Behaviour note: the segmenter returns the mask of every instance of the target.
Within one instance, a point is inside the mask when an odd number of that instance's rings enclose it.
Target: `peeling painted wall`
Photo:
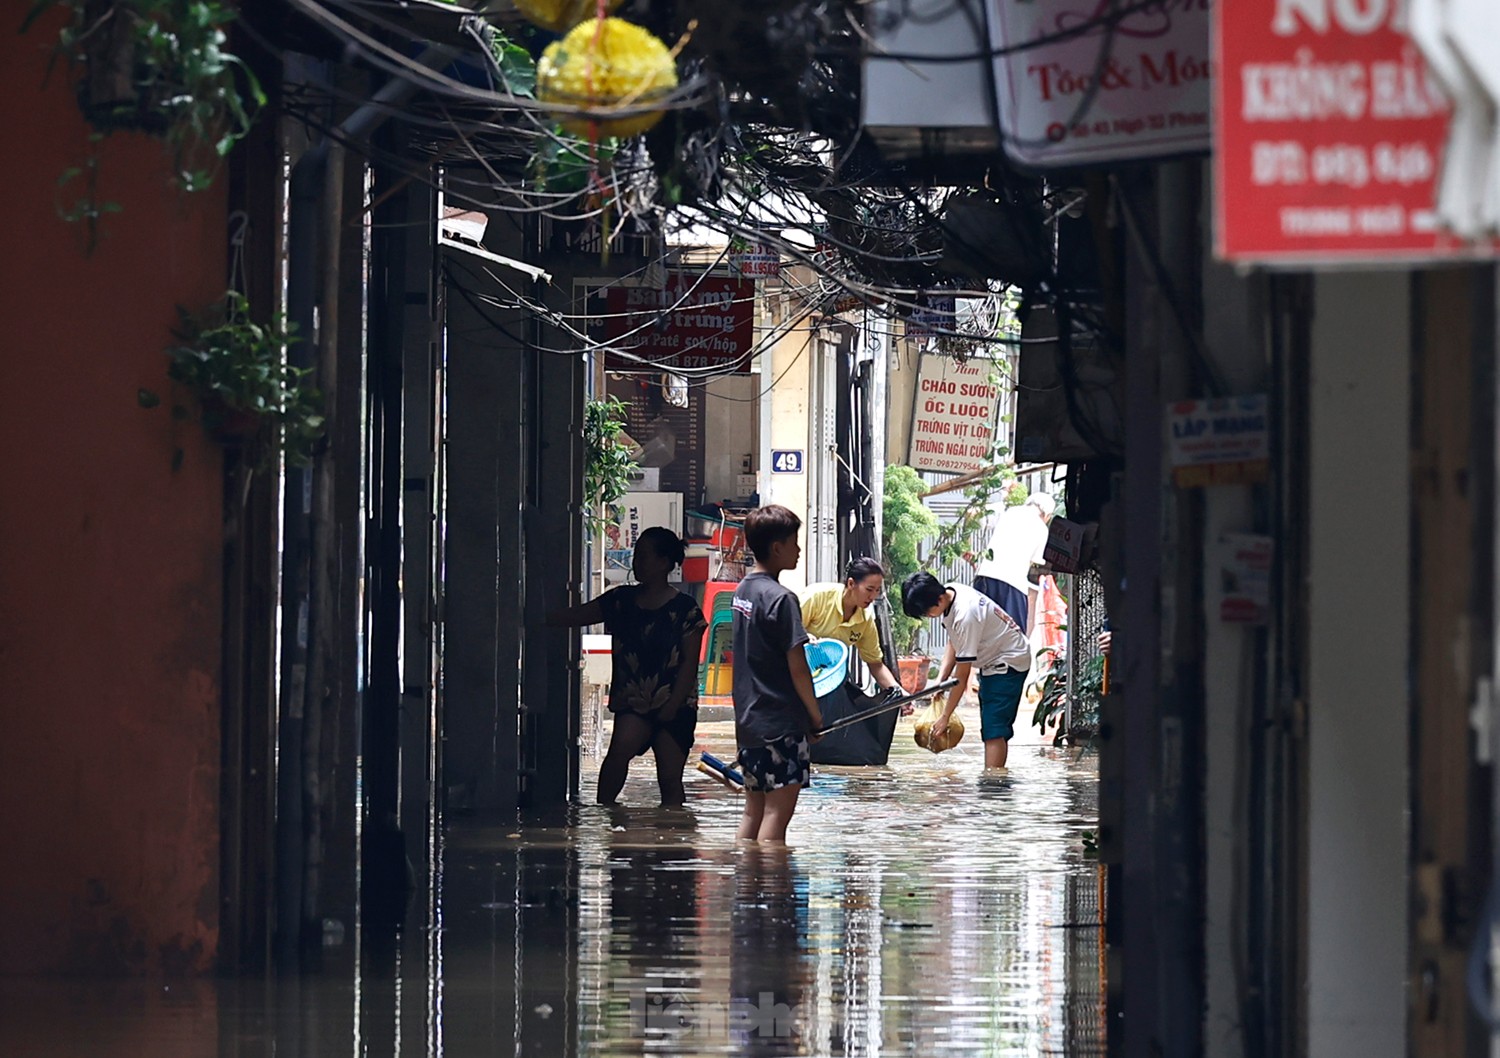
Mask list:
[[[0,726],[0,973],[194,974],[211,969],[217,941],[223,458],[196,423],[171,421],[165,355],[178,305],[204,307],[224,292],[226,175],[206,194],[186,196],[168,187],[169,161],[159,142],[119,133],[100,144],[99,195],[122,209],[106,217],[97,248],[86,254],[80,227],[60,220],[56,203],[78,198],[77,182],[59,189],[58,176],[87,157],[88,141],[61,64],[47,76],[57,21],[49,18],[24,35],[0,34],[0,113],[9,143],[0,206],[5,276],[0,285],[0,386],[5,408],[0,423]],[[165,406],[143,410],[135,398],[142,387],[162,393]]]

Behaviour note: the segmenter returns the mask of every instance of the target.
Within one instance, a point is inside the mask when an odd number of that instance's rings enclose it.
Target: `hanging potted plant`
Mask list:
[[[239,293],[231,290],[209,313],[198,315],[179,308],[181,322],[175,334],[181,342],[167,350],[170,361],[168,376],[197,397],[202,422],[212,437],[226,446],[243,446],[263,437],[273,440],[270,452],[281,451],[289,464],[307,465],[324,433],[323,398],[309,380],[310,370],[286,363],[285,349],[298,338],[280,316],[265,324],[251,320],[248,301]],[[143,390],[139,401],[148,408],[160,402],[155,394]],[[174,405],[174,416],[181,418],[191,414],[180,405]]]
[[[882,560],[887,573],[887,594],[891,616],[893,645],[897,653],[898,680],[909,693],[914,693],[927,683],[932,658],[918,650],[926,626],[923,620],[906,616],[901,603],[901,584],[911,574],[922,569],[920,557],[922,543],[938,531],[937,517],[921,502],[926,489],[915,471],[905,466],[893,466],[886,470],[882,514]]]
[[[230,47],[227,30],[238,17],[237,7],[226,0],[34,0],[22,26],[23,33],[42,15],[59,8],[69,16],[60,29],[56,50],[73,75],[80,112],[95,131],[89,142],[94,145],[116,130],[132,130],[163,139],[171,156],[175,184],[188,192],[210,187],[221,159],[245,136],[268,97],[251,69]],[[98,152],[93,150],[82,164],[67,168],[59,180],[59,187],[81,180],[83,198],[72,204],[58,203],[65,220],[87,223],[89,249],[96,244],[101,216],[120,210],[119,204],[97,200]]]

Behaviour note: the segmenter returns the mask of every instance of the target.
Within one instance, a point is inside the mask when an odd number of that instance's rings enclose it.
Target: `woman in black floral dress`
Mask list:
[[[672,570],[684,560],[684,543],[667,528],[653,527],[642,532],[635,546],[632,567],[636,583],[618,587],[581,606],[548,617],[549,624],[573,627],[602,623],[611,636],[612,674],[608,709],[614,714],[612,741],[599,771],[597,797],[600,804],[614,804],[623,786],[631,761],[649,750],[654,754],[663,806],[684,803],[683,771],[693,743],[697,717],[698,658],[706,623],[697,602],[667,581]]]

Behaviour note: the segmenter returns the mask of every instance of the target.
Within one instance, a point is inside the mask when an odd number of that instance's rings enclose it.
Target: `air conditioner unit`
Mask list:
[[[998,149],[993,93],[988,60],[923,62],[919,57],[986,56],[990,46],[983,0],[878,0],[869,6],[866,25],[874,41],[864,65],[863,125],[889,159],[939,153],[986,153]]]

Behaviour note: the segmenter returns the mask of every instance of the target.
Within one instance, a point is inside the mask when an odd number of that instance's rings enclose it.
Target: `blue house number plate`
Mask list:
[[[771,454],[771,469],[773,473],[792,474],[801,474],[804,469],[804,450],[773,450]]]

